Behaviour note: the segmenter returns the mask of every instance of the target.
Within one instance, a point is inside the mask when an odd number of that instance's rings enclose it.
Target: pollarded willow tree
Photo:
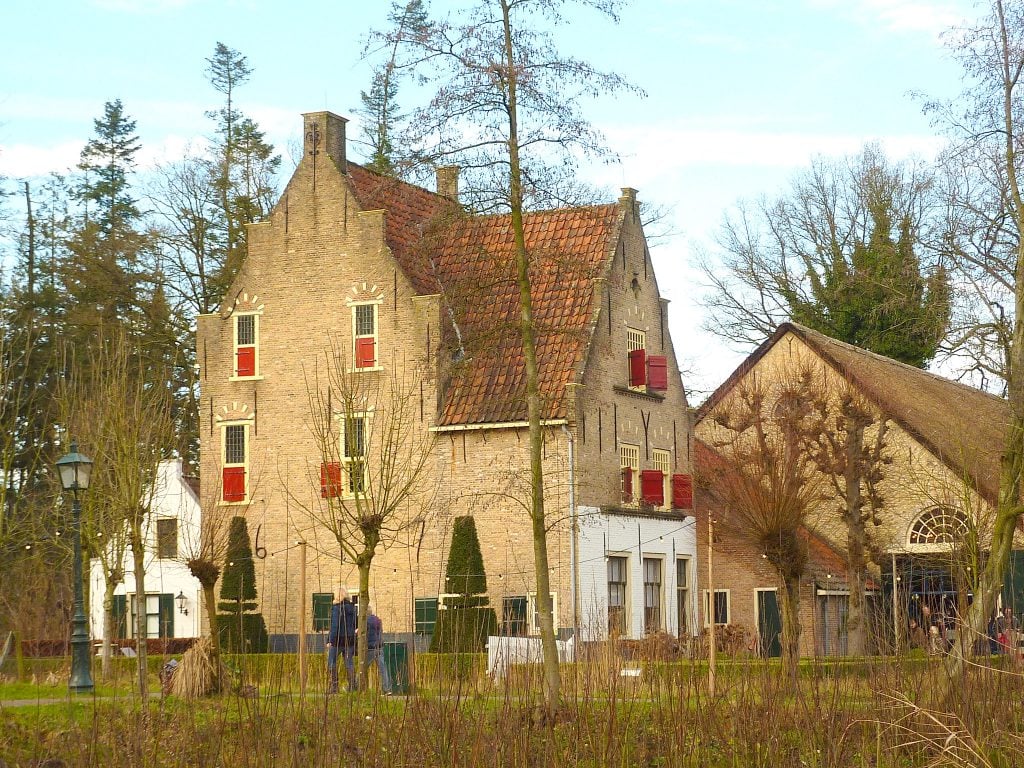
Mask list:
[[[545,704],[551,709],[558,705],[560,682],[550,591],[542,463],[543,417],[537,357],[537,327],[533,313],[530,271],[532,256],[526,248],[523,218],[528,209],[577,201],[576,164],[581,154],[605,155],[603,139],[582,116],[585,99],[614,93],[639,92],[618,75],[602,72],[586,62],[563,55],[554,44],[552,31],[566,23],[568,8],[589,9],[616,21],[619,0],[473,0],[442,18],[427,18],[417,35],[397,37],[398,29],[375,36],[384,43],[397,40],[402,46],[396,69],[411,70],[437,88],[429,103],[414,111],[410,123],[419,133],[410,137],[421,150],[421,159],[436,165],[458,164],[464,171],[466,204],[481,212],[507,212],[511,217],[520,318],[518,328],[524,353],[532,492],[530,507],[539,620],[543,647]]]
[[[709,289],[704,299],[711,331],[739,345],[758,345],[783,321],[792,320],[837,339],[922,368],[934,357],[950,323],[951,289],[943,259],[942,238],[935,238],[932,229],[941,226],[932,172],[918,163],[897,164],[888,160],[878,146],[868,145],[859,156],[840,161],[817,158],[808,170],[795,178],[789,190],[776,199],[762,199],[753,205],[741,204],[735,215],[726,217],[719,238],[719,255],[704,258],[702,267]]]
[[[310,468],[310,481],[319,491],[319,505],[310,505],[307,489],[289,488],[289,496],[314,521],[329,530],[337,541],[341,561],[355,562],[359,576],[358,626],[365,627],[370,596],[371,567],[376,556],[383,549],[406,544],[409,534],[420,527],[430,507],[433,490],[423,483],[432,451],[433,434],[426,429],[419,409],[420,373],[415,366],[393,359],[382,371],[367,372],[352,369],[340,343],[335,343],[318,359],[313,371],[306,371],[309,428],[320,464]],[[367,633],[360,632],[357,640],[360,663],[359,688],[366,688],[368,677]]]
[[[717,453],[712,488],[728,508],[727,524],[735,535],[758,549],[779,576],[783,663],[790,685],[797,685],[800,635],[800,585],[808,563],[807,530],[811,515],[823,498],[823,477],[818,471],[809,448],[822,429],[819,383],[811,370],[803,370],[771,382],[752,377],[712,414],[713,426],[707,440]]]

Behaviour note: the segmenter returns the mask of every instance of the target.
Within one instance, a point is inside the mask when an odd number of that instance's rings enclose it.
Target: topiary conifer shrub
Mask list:
[[[444,605],[440,606],[429,651],[439,653],[477,653],[485,650],[487,637],[497,633],[497,616],[488,599],[486,577],[475,522],[472,516],[455,518],[446,572]]]
[[[231,520],[225,564],[222,574],[218,621],[218,627],[222,646],[231,653],[265,653],[268,647],[268,637],[264,617],[257,611],[255,573],[253,557],[246,519],[236,515]]]

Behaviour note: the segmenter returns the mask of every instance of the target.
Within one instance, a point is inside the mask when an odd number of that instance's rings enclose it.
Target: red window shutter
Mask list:
[[[633,500],[633,469],[630,467],[622,467],[621,474],[622,499],[623,503],[631,503]]]
[[[629,386],[635,387],[640,386],[644,386],[646,382],[646,352],[642,349],[637,350],[633,350],[628,353],[629,367]]]
[[[355,368],[363,368],[373,367],[376,365],[375,340],[373,337],[356,338],[355,347]]]
[[[673,509],[693,509],[693,491],[692,476],[684,474],[674,474],[672,479]]]
[[[665,356],[650,356],[647,361],[648,377],[648,385],[651,390],[663,391],[667,390],[667,360]]]
[[[255,363],[255,354],[256,350],[254,346],[237,347],[237,362],[236,375],[240,377],[251,376],[256,376]]]
[[[223,470],[223,500],[228,502],[245,501],[245,467],[225,467]]]
[[[321,464],[321,496],[324,498],[336,497],[341,495],[341,466],[340,462],[327,462]]]
[[[641,478],[641,496],[643,502],[656,506],[662,506],[664,503],[664,482],[663,473],[659,470],[644,470],[640,472]]]

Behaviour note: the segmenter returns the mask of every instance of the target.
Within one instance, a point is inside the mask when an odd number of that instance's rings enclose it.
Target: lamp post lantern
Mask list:
[[[91,674],[91,661],[90,644],[84,607],[82,550],[81,545],[81,507],[79,494],[89,488],[93,461],[78,451],[76,442],[72,440],[70,452],[56,462],[63,490],[73,494],[72,507],[74,605],[71,640],[72,659],[69,689],[77,694],[91,692],[94,686]]]

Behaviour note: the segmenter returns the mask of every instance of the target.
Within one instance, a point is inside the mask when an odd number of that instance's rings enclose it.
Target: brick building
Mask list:
[[[338,543],[325,521],[333,502],[367,490],[382,460],[370,437],[389,417],[381,402],[341,413],[342,392],[321,385],[331,364],[371,392],[387,380],[400,382],[411,424],[406,430],[428,450],[425,469],[402,512],[410,522],[379,551],[372,568],[371,598],[389,631],[429,634],[444,594],[444,571],[453,517],[474,514],[491,598],[508,633],[535,633],[533,553],[530,520],[525,510],[529,463],[523,360],[516,323],[519,316],[510,216],[471,214],[458,204],[458,170],[439,168],[437,193],[384,177],[346,160],[345,120],[327,111],[304,115],[304,155],[269,218],[248,228],[249,253],[219,312],[199,318],[196,349],[201,368],[201,434],[205,516],[245,515],[255,540],[259,603],[273,637],[313,630],[337,583],[356,587],[356,568],[339,555]],[[610,627],[626,635],[679,628],[679,618],[694,611],[695,530],[692,522],[688,409],[667,320],[667,301],[660,296],[641,225],[635,191],[626,188],[616,203],[531,213],[526,218],[545,428],[544,458],[549,551],[557,628],[579,627],[590,637],[603,637]],[[331,446],[316,435],[314,409],[326,403],[342,421]],[[307,541],[306,581],[301,582],[296,541]]]
[[[955,631],[955,616],[970,599],[971,569],[984,554],[998,492],[999,462],[1010,412],[1004,399],[844,343],[797,324],[784,323],[698,409],[695,427],[699,465],[714,459],[704,443],[715,434],[715,417],[745,381],[774,382],[810,369],[823,391],[856,393],[887,426],[887,444],[892,463],[885,467],[880,489],[883,502],[878,524],[869,526],[876,563],[872,569],[874,609],[874,649],[890,648],[896,629],[902,638],[909,620],[941,622],[940,632]],[[808,655],[845,652],[845,606],[850,592],[844,578],[847,532],[839,517],[835,500],[823,501],[808,521],[809,565],[802,602],[803,652]],[[765,645],[775,624],[775,575],[754,549],[724,532],[716,537],[716,562],[714,586],[729,622],[742,624]],[[1017,610],[1024,604],[1024,552],[1014,551],[1002,599]],[[706,577],[706,514],[699,514],[702,579]],[[715,499],[713,490],[705,495],[708,509],[726,519],[729,513]],[[980,550],[972,555],[968,543],[977,537]]]

